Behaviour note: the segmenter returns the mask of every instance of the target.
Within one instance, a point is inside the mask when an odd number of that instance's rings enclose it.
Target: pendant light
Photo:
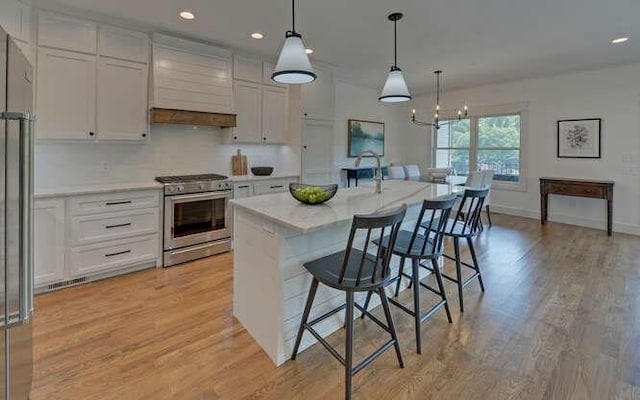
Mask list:
[[[286,32],[286,38],[281,50],[276,67],[271,77],[272,80],[279,83],[292,84],[301,84],[313,82],[317,77],[311,65],[304,46],[301,35],[295,31],[295,0],[292,0],[292,30]]]
[[[388,16],[388,19],[394,23],[394,64],[391,68],[384,86],[380,95],[379,100],[383,102],[402,102],[410,100],[411,96],[401,70],[397,65],[397,21],[403,17],[403,13],[393,13]]]
[[[433,120],[429,122],[420,121],[416,119],[416,111],[417,110],[413,109],[411,119],[412,123],[418,126],[427,127],[432,127],[436,129],[440,129],[441,125],[440,124],[440,77],[443,72],[442,70],[435,70],[434,73],[436,77],[436,102],[434,116]],[[464,104],[463,110],[458,110],[457,115],[457,119],[460,120],[468,117],[468,106]]]

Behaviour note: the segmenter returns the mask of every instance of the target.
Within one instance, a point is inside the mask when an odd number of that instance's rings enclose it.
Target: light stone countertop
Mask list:
[[[248,182],[252,181],[271,180],[289,178],[299,178],[299,174],[292,173],[290,174],[282,173],[284,174],[274,174],[267,176],[257,176],[249,174],[250,175],[245,175],[229,176],[229,179],[233,182]]]
[[[394,180],[386,180],[382,182],[383,190],[381,194],[375,194],[372,186],[361,186],[349,189],[339,189],[334,198],[320,205],[308,205],[298,202],[287,192],[230,200],[233,206],[250,211],[300,233],[307,233],[351,220],[355,214],[368,214],[382,209],[400,206],[403,202],[410,206],[421,203],[425,199],[431,199],[450,196],[465,189],[453,185]]]
[[[81,185],[61,186],[53,188],[46,188],[36,189],[34,197],[37,199],[44,198],[91,194],[106,193],[112,192],[129,191],[143,190],[147,189],[162,190],[163,186],[161,183],[154,181],[147,181],[143,182],[123,183],[98,184],[94,185]]]

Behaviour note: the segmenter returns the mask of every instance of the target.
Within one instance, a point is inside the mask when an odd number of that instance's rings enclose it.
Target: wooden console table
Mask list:
[[[613,189],[614,181],[590,180],[578,179],[558,178],[542,177],[540,181],[541,209],[541,224],[546,224],[548,213],[548,195],[552,194],[581,197],[605,199],[607,202],[607,232],[610,237],[612,233],[613,197]]]

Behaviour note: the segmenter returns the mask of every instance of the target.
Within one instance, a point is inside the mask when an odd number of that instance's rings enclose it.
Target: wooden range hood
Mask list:
[[[227,114],[203,112],[161,108],[151,108],[151,123],[176,124],[198,126],[213,126],[225,128],[237,126],[235,114]]]

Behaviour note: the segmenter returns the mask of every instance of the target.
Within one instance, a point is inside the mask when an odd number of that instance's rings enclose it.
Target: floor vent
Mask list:
[[[56,283],[48,285],[46,288],[47,291],[58,289],[64,287],[72,286],[80,284],[85,282],[88,279],[85,277],[81,277],[83,278],[78,278],[61,282]]]

